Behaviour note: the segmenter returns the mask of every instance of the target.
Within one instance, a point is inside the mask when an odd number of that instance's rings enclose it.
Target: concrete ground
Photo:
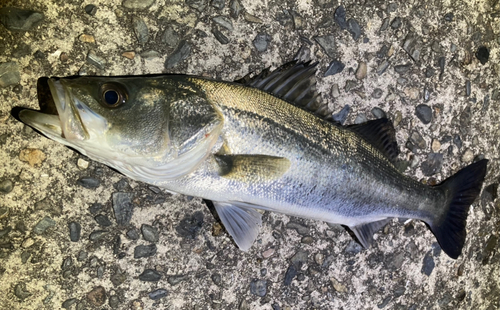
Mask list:
[[[499,201],[497,195],[499,168],[499,84],[500,5],[498,0],[418,1],[293,0],[287,1],[241,0],[177,0],[117,1],[46,0],[42,1],[0,1],[0,119],[0,303],[3,309],[416,309],[500,309]],[[421,221],[394,220],[375,235],[372,248],[363,250],[342,227],[265,212],[262,231],[250,252],[241,252],[203,201],[198,198],[172,195],[130,179],[37,133],[11,116],[12,107],[38,108],[36,84],[40,76],[99,75],[134,75],[158,73],[183,73],[230,81],[267,67],[274,68],[292,59],[301,46],[318,63],[318,88],[335,119],[351,124],[386,115],[394,122],[406,175],[428,183],[440,182],[474,160],[484,157],[490,159],[484,190],[469,211],[466,242],[462,255],[455,261],[442,252],[433,235]],[[119,197],[134,211],[129,225],[118,226],[115,209]],[[139,248],[146,257],[133,258]],[[35,12],[9,10],[5,7],[14,7]]]

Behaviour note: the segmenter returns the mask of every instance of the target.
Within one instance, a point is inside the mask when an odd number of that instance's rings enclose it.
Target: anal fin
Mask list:
[[[366,223],[355,226],[349,227],[356,236],[358,240],[365,248],[369,248],[373,240],[373,234],[386,225],[393,218],[387,218],[382,220]]]
[[[233,238],[235,242],[242,251],[248,251],[257,237],[261,226],[262,225],[261,214],[254,209],[237,206],[233,204],[221,202],[213,202],[217,212],[224,226],[228,232]]]

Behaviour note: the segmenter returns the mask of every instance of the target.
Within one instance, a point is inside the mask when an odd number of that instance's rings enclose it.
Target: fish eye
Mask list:
[[[100,92],[100,103],[105,107],[110,108],[114,108],[118,107],[122,105],[127,101],[128,95],[124,87],[117,83],[106,83],[101,85]]]

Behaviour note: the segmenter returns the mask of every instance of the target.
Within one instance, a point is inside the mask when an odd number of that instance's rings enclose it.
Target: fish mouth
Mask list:
[[[37,93],[40,107],[40,111],[24,109],[19,112],[19,117],[21,121],[39,131],[50,138],[63,143],[70,140],[85,140],[89,138],[89,134],[82,121],[79,109],[87,108],[78,103],[64,79],[43,77],[38,79],[37,84]]]

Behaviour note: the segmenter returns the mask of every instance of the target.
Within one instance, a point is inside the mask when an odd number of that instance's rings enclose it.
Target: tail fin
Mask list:
[[[428,223],[444,252],[454,259],[458,258],[462,251],[466,236],[466,221],[470,205],[472,204],[481,191],[482,184],[486,174],[488,160],[483,159],[464,168],[454,175],[437,186],[443,187],[448,194],[448,199],[446,205],[447,211],[440,220],[432,223]]]

